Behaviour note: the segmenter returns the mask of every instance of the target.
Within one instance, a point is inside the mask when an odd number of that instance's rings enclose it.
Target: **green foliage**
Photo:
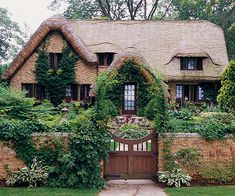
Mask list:
[[[42,163],[43,162],[38,161],[35,159],[33,159],[33,162],[31,166],[29,167],[25,167],[18,171],[12,172],[11,176],[10,177],[6,182],[7,186],[25,185],[25,184],[29,186],[27,187],[36,187],[40,185],[41,184],[45,184],[49,174],[48,175],[48,170],[47,166],[43,166]]]
[[[0,78],[2,75],[9,66],[8,64],[2,64],[4,65],[0,65]],[[1,82],[1,78],[0,80]]]
[[[1,30],[0,39],[0,43],[1,47],[0,48],[0,62],[3,60],[9,60],[9,58],[11,58],[15,56],[25,43],[25,41],[28,36],[23,31],[20,27],[19,24],[13,21],[10,14],[7,9],[1,7],[0,10],[0,24]]]
[[[229,132],[229,127],[228,125],[223,123],[220,121],[213,118],[207,118],[203,120],[202,121],[196,128],[198,133],[204,138],[208,140],[219,140],[224,139],[227,134],[231,132]]]
[[[149,131],[145,129],[139,127],[138,125],[134,124],[130,124],[126,123],[128,124],[124,124],[119,128],[115,131],[115,135],[116,135],[122,138],[127,139],[138,139],[143,137],[149,134]]]
[[[175,158],[172,153],[171,148],[173,140],[172,141],[173,137],[166,137],[164,138],[163,139],[164,145],[162,150],[163,154],[164,166],[165,171],[171,171],[175,168],[177,168],[177,164],[175,160]]]
[[[110,79],[116,82],[113,82],[111,86],[107,86],[106,93],[106,95],[107,99],[111,100],[116,107],[116,108],[120,109],[122,108],[123,100],[124,84],[129,81],[134,82],[138,84],[137,97],[138,97],[137,102],[137,112],[139,116],[143,116],[144,114],[144,110],[150,100],[151,100],[150,85],[146,79],[141,72],[139,67],[131,61],[127,61],[118,71],[114,71],[112,76],[108,79]]]
[[[105,119],[102,115],[106,109],[105,108],[103,102],[110,100],[119,111],[122,107],[123,101],[122,96],[123,98],[124,86],[125,82],[135,82],[138,84],[137,95],[137,113],[140,117],[146,115],[150,119],[154,119],[155,127],[158,132],[164,132],[167,128],[168,124],[167,123],[168,120],[166,112],[166,106],[163,92],[161,82],[155,77],[151,73],[144,65],[138,65],[134,64],[131,60],[129,60],[123,64],[120,69],[116,70],[114,69],[107,73],[103,73],[98,76],[97,80],[96,105],[96,109],[99,119]],[[144,69],[149,72],[149,75],[153,77],[151,83],[145,78],[141,72],[141,69]]]
[[[222,86],[220,90],[219,89],[219,94],[217,98],[217,100],[220,106],[223,110],[223,111],[235,113],[235,61],[230,61],[229,65],[224,72],[222,76]]]
[[[158,172],[158,177],[160,182],[168,183],[167,184],[167,186],[170,186],[181,187],[182,184],[187,184],[185,185],[190,186],[190,182],[192,178],[192,177],[186,174],[182,173],[182,170],[180,169],[175,168],[170,172],[171,171]]]
[[[234,163],[229,166],[229,163],[226,164],[226,165],[217,161],[218,162],[212,162],[209,164],[202,167],[200,171],[200,174],[203,179],[210,183],[222,184],[230,182],[235,179],[234,168]]]
[[[192,116],[192,113],[190,112],[185,111],[181,110],[168,110],[169,119],[170,118],[172,118],[186,120],[190,120]]]
[[[174,132],[174,133],[178,132],[185,133],[193,133],[197,132],[197,129],[196,128],[198,124],[199,123],[191,120],[190,121],[177,119],[170,119],[169,121],[170,127],[169,132]]]
[[[45,87],[46,90],[50,99],[51,103],[55,106],[59,105],[62,102],[66,95],[65,93],[67,85],[74,83],[75,77],[75,73],[74,68],[76,61],[77,63],[78,58],[71,48],[67,46],[62,51],[62,58],[58,66],[58,69],[52,69],[51,64],[50,66],[48,54],[44,51],[39,51],[38,58],[36,62],[36,78],[39,84],[40,84]]]
[[[201,159],[201,155],[196,149],[192,148],[184,148],[178,151],[174,154],[174,157],[176,161],[179,166],[180,167],[187,170],[189,172],[198,169],[199,165],[200,167]]]
[[[30,98],[25,98],[25,92],[17,91],[10,88],[4,84],[0,84],[0,116],[4,116],[8,115],[17,118],[26,118],[24,117],[28,114],[27,113],[32,107],[34,103],[34,100]]]

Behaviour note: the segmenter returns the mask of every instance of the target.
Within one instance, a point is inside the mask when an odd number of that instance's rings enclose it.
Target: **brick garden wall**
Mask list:
[[[206,164],[208,164],[214,161],[224,163],[228,163],[235,162],[235,139],[231,138],[228,138],[222,141],[213,141],[209,142],[202,138],[199,134],[195,133],[177,133],[179,134],[175,134],[173,141],[171,150],[173,154],[183,148],[193,148],[199,151],[202,156],[203,160]],[[159,171],[163,171],[164,169],[163,152],[162,154],[163,144],[163,139],[159,138],[158,146],[159,148],[158,170]]]
[[[25,166],[24,162],[17,158],[17,156],[12,147],[12,142],[8,141],[1,141],[0,139],[0,180],[4,180],[7,178],[7,174],[6,167],[8,167],[13,171],[19,170],[20,169]],[[46,144],[49,145],[52,140],[56,139],[56,140],[60,139],[63,143],[65,147],[66,148],[67,148],[68,140],[67,141],[68,135],[69,134],[63,133],[33,133],[32,136],[32,138],[37,147],[39,148],[42,146]]]
[[[210,142],[206,141],[197,134],[193,133],[187,134],[189,133],[183,133],[181,134],[176,134],[174,140],[173,138],[172,151],[173,153],[178,151],[183,148],[194,148],[198,150],[202,155],[204,161],[208,163],[212,161],[224,162],[224,163],[228,162],[235,161],[235,140],[232,138],[228,138],[222,141],[216,141]],[[13,170],[17,170],[25,166],[23,162],[16,157],[16,154],[12,148],[12,143],[8,141],[0,141],[0,180],[7,178],[6,166]],[[32,138],[38,147],[44,145],[54,139],[61,139],[67,148],[67,140],[68,134],[64,133],[33,133]],[[158,171],[164,171],[164,164],[162,151],[163,147],[163,139],[159,138],[158,145],[159,150],[158,167]]]

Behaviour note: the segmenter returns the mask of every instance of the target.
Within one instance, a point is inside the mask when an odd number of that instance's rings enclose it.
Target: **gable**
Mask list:
[[[16,57],[2,76],[2,79],[7,80],[7,79],[11,79],[14,75],[21,67],[33,53],[34,51],[40,44],[46,36],[50,31],[57,30],[61,32],[65,38],[71,45],[81,58],[86,62],[93,64],[97,62],[97,60],[96,55],[90,52],[79,37],[75,34],[73,29],[70,25],[70,23],[64,18],[59,16],[55,16],[50,18],[41,24],[41,25],[37,30],[31,37],[29,41],[27,42],[25,46]]]

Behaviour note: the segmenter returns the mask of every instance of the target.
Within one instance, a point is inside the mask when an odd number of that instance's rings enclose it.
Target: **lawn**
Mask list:
[[[96,189],[74,189],[56,188],[31,188],[33,189],[25,188],[0,188],[0,195],[9,196],[58,196],[56,195],[61,196],[94,196],[98,194],[100,190]]]
[[[166,188],[165,191],[168,195],[169,196],[199,196],[197,195],[204,196],[231,196],[235,195],[235,186],[210,186],[208,187],[191,187],[173,188]]]

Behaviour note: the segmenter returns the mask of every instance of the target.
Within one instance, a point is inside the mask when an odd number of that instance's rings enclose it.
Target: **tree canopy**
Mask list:
[[[11,18],[11,15],[6,8],[0,8],[0,65],[2,61],[6,61],[10,59],[16,55],[24,44],[27,37],[26,33],[23,32],[20,27],[18,23],[14,22]]]

